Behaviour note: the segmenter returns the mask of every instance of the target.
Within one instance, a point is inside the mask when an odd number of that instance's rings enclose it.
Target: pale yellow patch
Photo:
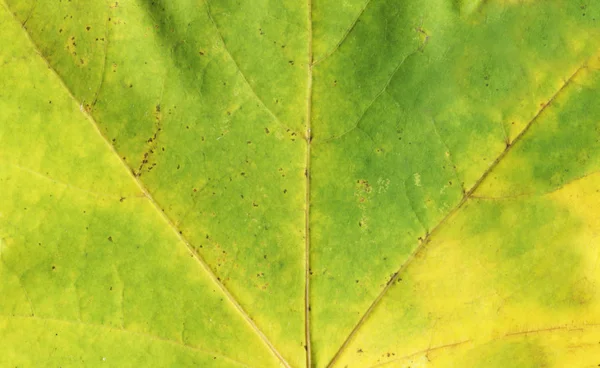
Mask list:
[[[422,186],[421,185],[421,177],[419,173],[415,173],[413,177],[414,177],[414,184],[418,187]]]

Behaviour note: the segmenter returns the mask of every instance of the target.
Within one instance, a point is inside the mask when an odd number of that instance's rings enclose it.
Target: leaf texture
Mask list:
[[[469,0],[234,1],[230,0],[25,1],[2,0],[0,70],[0,357],[1,366],[415,367],[590,367],[600,365],[600,272],[598,268],[600,237],[600,108],[600,5],[593,1]]]

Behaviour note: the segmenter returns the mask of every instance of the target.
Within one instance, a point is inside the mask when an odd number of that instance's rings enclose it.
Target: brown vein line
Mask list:
[[[312,134],[311,130],[312,108],[313,61],[313,54],[312,45],[313,41],[312,28],[312,0],[308,0],[308,69],[307,84],[306,133],[306,156],[305,187],[305,293],[304,297],[305,323],[306,357],[306,364],[308,368],[312,368],[312,363],[310,325],[310,183],[310,170],[311,148]]]
[[[363,315],[334,356],[327,367],[333,366],[359,330],[390,288],[397,280],[399,276],[425,248],[431,240],[432,235],[436,233],[454,214],[460,210],[482,183],[517,143],[524,137],[531,127],[558,96],[585,67],[585,62],[575,71],[541,108],[527,124],[514,140],[506,145],[506,147],[481,176],[453,209],[449,211],[443,219],[430,231],[409,256],[406,260],[392,276],[380,293],[375,299]]]
[[[411,353],[407,355],[376,364],[369,368],[374,368],[379,367],[395,362],[403,360],[414,357],[418,355],[424,354],[427,356],[430,352],[457,347],[471,342],[471,340],[465,340],[457,342],[433,347],[432,347]]]
[[[350,34],[357,24],[360,18],[363,14],[372,0],[367,0],[363,7],[349,27],[345,31],[341,38],[335,46],[324,55],[314,62],[313,65],[319,64],[336,52],[340,47],[346,40]]]
[[[546,328],[535,330],[530,330],[514,332],[507,333],[503,336],[508,337],[522,335],[534,334],[537,333],[550,332],[560,330],[564,330],[568,328],[568,326],[564,325],[566,326],[559,326]]]
[[[591,328],[599,328],[600,324],[592,323],[585,323],[578,325],[579,324],[568,325],[568,324],[524,331],[510,332],[495,338],[493,338],[489,341],[496,341],[508,338],[512,338],[532,334],[559,332],[570,332],[577,331],[581,332]],[[472,339],[468,339],[460,341],[432,347],[418,351],[371,366],[370,368],[380,367],[388,364],[410,358],[423,354],[426,356],[431,352],[447,349],[474,342]],[[597,344],[593,344],[593,346],[597,346]]]
[[[101,131],[97,123],[87,110],[80,108],[81,113],[84,115],[110,150],[119,160],[132,180],[135,182],[139,189],[172,230],[180,242],[184,244],[190,253],[209,277],[219,288],[238,311],[254,331],[286,368],[291,366],[289,364],[277,350],[233,296],[229,291],[213,272],[208,264],[196,252],[193,247],[178,229],[174,222],[168,217],[142,183],[135,175],[132,168],[128,165],[118,153],[107,137]],[[55,70],[44,56],[25,28],[21,27],[36,52],[46,64],[48,68],[56,77],[59,82],[74,102],[81,105],[58,72]],[[2,0],[2,4],[13,17],[15,21],[19,22],[15,15],[6,4],[4,0]]]
[[[0,318],[20,320],[31,320],[35,321],[69,325],[72,326],[88,327],[100,329],[109,332],[114,332],[114,331],[125,334],[129,334],[145,338],[154,342],[163,343],[180,347],[184,349],[199,352],[207,355],[220,357],[222,359],[241,366],[251,368],[247,364],[226,356],[214,351],[207,350],[175,340],[170,339],[147,333],[130,330],[118,327],[89,322],[75,321],[47,317],[29,316],[0,315]]]
[[[548,333],[556,331],[565,331],[569,332],[574,331],[584,331],[590,328],[599,328],[600,324],[594,323],[585,323],[580,325],[575,324],[571,325],[566,324],[564,325],[554,326],[536,329],[530,330],[511,332],[507,333],[501,337],[508,338],[518,336],[533,334],[544,333]]]

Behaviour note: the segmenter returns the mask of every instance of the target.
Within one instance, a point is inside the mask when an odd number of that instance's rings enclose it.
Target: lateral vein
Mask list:
[[[485,171],[482,175],[469,190],[463,196],[457,205],[449,211],[441,221],[420,241],[418,245],[399,268],[392,276],[380,293],[374,300],[347,337],[328,365],[328,367],[332,367],[336,362],[368,318],[400,276],[416,258],[426,247],[431,241],[431,237],[452,217],[461,209],[490,174],[518,142],[522,140],[532,126],[539,118],[543,113],[566,88],[586,65],[584,62],[564,83],[538,111],[534,116],[521,131],[511,142],[507,142],[506,147]]]
[[[135,182],[139,189],[175,234],[179,241],[185,245],[187,249],[212,281],[216,284],[226,297],[258,336],[286,368],[290,368],[289,364],[265,335],[258,327],[249,315],[224,285],[217,277],[206,262],[195,250],[188,240],[184,237],[171,218],[164,212],[144,185],[134,173],[132,168],[126,163],[100,129],[99,125],[87,110],[81,107],[80,111],[90,123],[109,149],[119,160],[125,169],[131,179]],[[22,27],[29,41],[36,52],[55,76],[72,100],[81,106],[83,105],[74,95],[61,76],[43,54],[26,29]],[[15,15],[6,4],[5,0],[1,0],[4,6],[18,23],[18,20]]]

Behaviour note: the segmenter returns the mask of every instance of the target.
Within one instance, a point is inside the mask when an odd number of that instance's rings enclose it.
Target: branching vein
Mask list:
[[[89,112],[85,109],[80,109],[81,112],[104,142],[109,150],[116,156],[131,179],[135,182],[139,189],[166,223],[171,229],[178,239],[187,249],[212,281],[218,286],[221,291],[249,325],[252,329],[280,361],[286,367],[290,367],[288,363],[258,327],[252,319],[224,285],[217,277],[203,258],[196,252],[194,247],[190,243],[182,234],[173,221],[162,209],[145,186],[133,172],[132,168],[125,162],[108,139],[102,132],[98,124]],[[66,92],[78,105],[83,104],[75,96],[62,77],[50,63],[33,40],[27,30],[23,29],[26,36],[37,53],[46,64],[49,69],[55,76]],[[8,7],[3,0],[2,2],[6,9],[12,14],[15,21],[18,21],[15,14]]]
[[[328,366],[332,367],[364,324],[370,315],[400,276],[407,268],[426,247],[431,241],[432,235],[438,232],[443,225],[461,209],[490,174],[518,142],[520,142],[530,129],[533,124],[540,118],[544,112],[567,87],[579,73],[582,69],[586,68],[585,62],[573,73],[555,93],[541,108],[516,137],[512,142],[507,143],[506,147],[485,171],[482,175],[462,198],[456,206],[450,210],[442,220],[430,231],[393,275],[382,290],[362,316],[358,322],[334,356]]]
[[[319,64],[336,52],[344,42],[345,42],[349,35],[355,27],[361,17],[371,2],[373,0],[367,0],[361,10],[350,25],[346,30],[336,45],[329,51],[325,55],[321,57],[312,64],[314,65]]]
[[[430,37],[426,36],[425,40],[418,48],[407,55],[403,58],[399,62],[394,69],[384,85],[381,89],[370,102],[357,119],[350,129],[347,130],[336,136],[321,141],[318,143],[324,143],[339,139],[344,136],[356,129],[359,129],[360,124],[365,117],[367,113],[375,103],[387,89],[390,85],[392,81],[406,61],[417,53],[422,51],[428,43],[429,38]]]
[[[223,36],[221,32],[219,27],[212,16],[209,1],[205,0],[207,14],[220,40],[224,50],[227,54],[234,64],[240,75],[248,87],[252,94],[259,103],[276,122],[282,127],[287,128],[287,126],[281,122],[277,115],[275,115],[271,109],[264,103],[263,99],[259,96],[254,88],[227,47]]]

